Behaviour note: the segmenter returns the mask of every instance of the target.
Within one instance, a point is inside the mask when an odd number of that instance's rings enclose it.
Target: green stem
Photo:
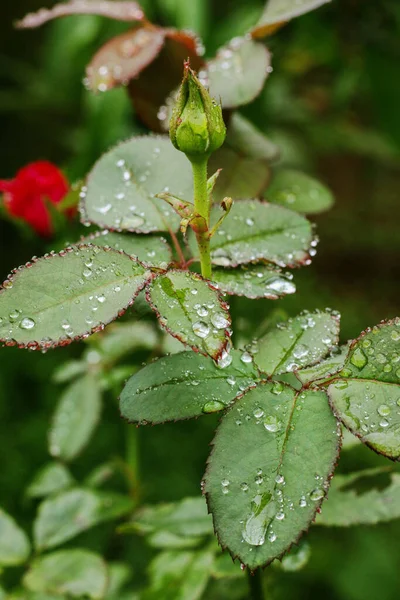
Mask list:
[[[194,200],[195,212],[199,215],[204,218],[207,226],[207,231],[196,233],[196,236],[199,249],[202,277],[210,279],[212,275],[212,270],[210,250],[210,242],[208,232],[210,217],[210,206],[207,185],[207,173],[208,157],[202,157],[194,159],[190,158],[192,166],[194,181]]]
[[[128,468],[130,487],[130,495],[136,500],[138,500],[140,491],[139,488],[139,430],[133,425],[127,424],[125,425],[126,435],[126,456],[125,461]]]
[[[251,600],[264,600],[261,570],[257,569],[254,573],[248,572],[248,579],[250,591],[250,596]]]

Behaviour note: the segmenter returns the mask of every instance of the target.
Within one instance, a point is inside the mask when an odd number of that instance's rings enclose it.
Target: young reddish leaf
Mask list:
[[[253,37],[258,38],[264,37],[273,33],[288,21],[296,17],[311,11],[332,0],[268,0],[262,15],[257,24],[252,31]]]
[[[137,78],[130,81],[128,91],[135,110],[145,125],[155,132],[164,132],[168,130],[168,110],[165,105],[172,92],[177,89],[182,80],[183,68],[184,61],[189,59],[192,68],[197,71],[204,66],[204,62],[200,55],[202,49],[198,39],[193,33],[172,29],[164,29],[165,38],[164,45],[156,59],[143,70]]]
[[[288,551],[310,525],[327,492],[340,447],[340,430],[330,409],[325,392],[308,390],[297,394],[293,389],[277,382],[264,382],[246,393],[236,401],[223,417],[213,441],[213,449],[209,458],[204,481],[204,490],[220,544],[252,570],[268,564]]]
[[[36,28],[49,21],[58,18],[73,15],[98,15],[117,20],[130,22],[143,20],[144,16],[143,10],[137,2],[127,1],[93,0],[71,0],[68,2],[57,4],[50,9],[42,9],[37,12],[26,15],[23,19],[16,23],[17,28]]]
[[[229,342],[231,320],[227,309],[227,305],[223,302],[219,293],[210,283],[194,273],[187,271],[171,271],[155,278],[153,282],[147,287],[147,298],[157,315],[161,325],[172,335],[195,350],[216,359],[220,357],[226,348]]]
[[[209,61],[204,71],[199,72],[200,78],[208,84],[210,95],[218,100],[221,100],[223,108],[235,108],[249,103],[259,95],[270,71],[270,55],[267,49],[262,44],[246,38],[234,38],[229,45],[220,49],[215,58]]]
[[[211,239],[211,256],[214,264],[225,267],[230,266],[235,267],[239,265],[259,261],[270,262],[282,267],[295,267],[310,263],[309,251],[314,243],[311,223],[304,217],[294,212],[282,207],[256,200],[242,200],[234,203],[229,216],[221,228]],[[220,208],[216,205],[211,211],[211,223],[216,222],[221,214]],[[190,244],[193,254],[198,255],[194,235],[190,235]]]
[[[243,390],[253,385],[258,378],[258,373],[253,363],[246,363],[241,360],[242,353],[232,349],[229,355],[231,363],[222,369],[216,366],[213,360],[192,352],[183,352],[164,357],[146,366],[132,377],[126,384],[120,398],[121,415],[130,422],[142,424],[150,423],[154,424],[191,418],[223,410],[232,403]]]
[[[77,246],[33,261],[17,270],[6,280],[0,293],[0,339],[7,345],[13,345],[33,349],[46,349],[60,345],[65,345],[76,339],[85,337],[104,328],[104,325],[112,321],[130,305],[152,276],[151,272],[125,254],[111,249],[106,249],[95,246]]]
[[[191,200],[193,193],[193,178],[189,163],[184,154],[175,149],[166,136],[143,136],[133,138],[115,147],[108,152],[97,162],[88,176],[86,190],[82,193],[81,210],[84,220],[103,228],[140,233],[149,233],[158,231],[179,230],[180,219],[166,203],[154,196],[167,188],[174,195]]]
[[[400,461],[400,418],[399,414],[400,398],[400,317],[364,331],[351,345],[343,369],[334,379],[328,389],[328,393],[333,410],[344,425],[364,443],[377,452],[393,460]]]
[[[165,40],[166,30],[157,27],[145,25],[111,39],[98,51],[87,68],[87,83],[92,90],[103,92],[109,90],[118,85],[124,85],[137,76],[151,63],[160,52]]]
[[[288,273],[282,273],[280,270],[267,265],[260,264],[255,266],[250,265],[241,267],[235,269],[221,268],[217,268],[213,270],[212,278],[217,284],[219,290],[230,295],[243,296],[253,299],[264,298],[275,300],[289,294],[295,293],[296,288],[292,280],[292,275]]]

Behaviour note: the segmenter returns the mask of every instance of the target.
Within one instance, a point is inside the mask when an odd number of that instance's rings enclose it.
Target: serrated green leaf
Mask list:
[[[94,167],[88,177],[86,190],[81,206],[84,219],[101,227],[123,231],[131,231],[139,233],[148,233],[156,231],[166,231],[170,228],[178,230],[180,222],[179,216],[162,200],[154,198],[156,194],[167,190],[174,195],[191,201],[193,193],[193,178],[190,166],[184,154],[174,148],[168,137],[144,136],[135,138],[121,144],[103,156]]]
[[[205,477],[205,491],[220,544],[251,569],[268,564],[288,550],[291,546],[309,526],[326,493],[338,454],[340,441],[336,420],[331,413],[325,392],[308,390],[298,394],[290,387],[267,382],[247,392],[232,407],[223,418],[216,434]]]
[[[343,345],[342,347],[334,349],[330,356],[313,366],[308,368],[301,369],[296,372],[296,377],[303,385],[306,384],[333,376],[342,369],[348,354],[348,345]]]
[[[216,359],[220,357],[229,343],[229,329],[231,322],[226,305],[222,300],[218,291],[209,283],[198,275],[188,271],[171,271],[155,278],[147,288],[147,297],[152,307],[157,314],[160,324],[172,335],[188,346]]]
[[[352,343],[343,369],[328,388],[328,393],[332,407],[338,417],[349,430],[360,438],[362,442],[376,451],[394,460],[400,460],[400,319],[396,318],[366,331]]]
[[[215,203],[220,203],[226,197],[231,197],[235,199],[243,199],[261,196],[267,186],[270,176],[270,167],[266,162],[258,159],[250,158],[225,145],[211,156],[209,163],[209,173],[213,173],[222,168],[213,192],[213,199]]]
[[[272,33],[280,26],[291,19],[311,11],[332,0],[268,0],[262,15],[257,24],[252,31],[252,35],[257,38],[266,36]]]
[[[139,321],[135,322],[114,323],[104,332],[92,337],[94,347],[104,356],[107,361],[116,361],[125,355],[138,350],[151,350],[156,346],[158,339],[157,332],[153,324],[148,322]]]
[[[83,337],[113,320],[130,305],[152,275],[139,263],[127,256],[111,249],[107,250],[94,246],[81,246],[65,250],[60,253],[39,259],[17,271],[5,282],[0,294],[0,339],[8,345],[16,344],[34,349],[45,349],[60,345],[64,345],[75,339]]]
[[[325,186],[317,180],[310,176],[302,172],[290,169],[283,169],[277,171],[274,175],[272,181],[263,196],[270,202],[284,206],[300,213],[311,214],[315,214],[323,212],[330,209],[334,203],[334,198],[332,192]]]
[[[271,141],[249,121],[242,115],[238,112],[235,112],[231,115],[227,131],[226,144],[240,154],[250,158],[271,162],[275,160],[279,157],[279,148]]]
[[[55,493],[72,486],[74,483],[74,479],[66,466],[61,463],[55,462],[51,462],[40,469],[27,489],[26,492],[27,497],[34,498],[41,498]]]
[[[227,269],[217,268],[213,270],[212,279],[217,283],[219,291],[232,295],[243,296],[253,299],[262,298],[273,299],[277,299],[289,294],[295,293],[296,288],[292,280],[292,275],[288,273],[282,273],[280,270],[267,265],[260,264],[256,266],[245,266],[234,269]]]
[[[269,73],[270,61],[270,54],[264,45],[247,38],[235,38],[230,44],[220,49],[215,58],[208,62],[206,71],[210,95],[214,98],[221,101],[223,108],[234,108],[247,104],[256,98],[259,94]]]
[[[74,549],[55,552],[34,560],[24,578],[24,585],[29,589],[35,592],[62,594],[67,594],[68,596],[81,598],[82,596],[94,599],[99,599],[103,598],[107,588],[108,580],[108,572],[107,565],[99,555],[85,550]]]
[[[50,455],[59,458],[69,462],[78,456],[88,443],[99,421],[101,409],[101,391],[98,384],[98,378],[91,374],[87,374],[70,385],[63,393],[53,416],[48,438]]]
[[[230,266],[235,267],[239,265],[257,261],[267,261],[282,267],[294,267],[309,263],[309,252],[313,239],[312,226],[306,218],[283,207],[256,200],[242,200],[234,203],[229,215],[221,227],[211,239],[211,256],[214,264],[225,267]],[[211,222],[216,222],[221,214],[220,208],[216,206],[211,211]],[[190,238],[192,252],[196,257],[198,253],[193,234]]]
[[[213,532],[211,516],[207,513],[207,507],[203,497],[196,498],[186,498],[176,503],[166,504],[144,507],[135,514],[132,521],[123,526],[122,530],[127,534],[132,531],[147,536],[147,541],[152,547],[165,548],[185,548],[198,546],[205,536],[212,536]]]
[[[0,566],[8,567],[22,564],[27,560],[30,553],[30,543],[28,538],[24,531],[19,527],[13,518],[0,508]]]
[[[167,551],[159,553],[150,565],[150,585],[143,595],[143,600],[158,600],[162,597],[165,600],[200,600],[210,577],[214,558],[214,549],[206,548],[197,552],[173,551]]]
[[[116,519],[130,512],[133,507],[133,502],[129,497],[118,494],[100,492],[81,488],[75,489],[60,493],[47,499],[40,505],[34,525],[34,537],[36,549],[41,550],[54,547],[74,537],[80,533],[96,525],[105,521]]]
[[[82,243],[86,243],[102,247],[108,246],[116,250],[123,251],[127,254],[148,266],[156,266],[166,268],[172,259],[172,252],[166,240],[162,237],[154,235],[135,235],[112,232],[105,230],[82,239]]]
[[[334,312],[323,312],[319,311],[311,312],[305,311],[296,317],[277,325],[263,336],[258,342],[258,348],[255,357],[255,363],[262,372],[271,375],[294,371],[315,364],[326,356],[337,345],[340,325],[340,316]]]
[[[317,516],[316,524],[337,527],[346,527],[358,525],[371,525],[400,518],[400,473],[390,473],[389,482],[384,488],[375,486],[376,476],[380,474],[375,468],[359,472],[346,475],[341,474],[334,477],[328,499],[324,504],[321,514]],[[359,482],[363,483],[364,491],[358,492],[355,486]],[[368,488],[364,489],[368,484],[368,480],[370,480]]]
[[[162,358],[146,366],[132,377],[127,383],[120,397],[120,414],[130,422],[145,423],[159,423],[196,417],[206,413],[217,412],[229,406],[242,391],[256,382],[258,375],[253,363],[246,363],[241,360],[242,353],[232,349],[229,355],[230,364],[222,369],[217,367],[212,359],[192,352],[182,352]]]

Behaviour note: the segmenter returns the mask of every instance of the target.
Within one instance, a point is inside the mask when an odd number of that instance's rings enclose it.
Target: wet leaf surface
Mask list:
[[[235,398],[258,379],[258,373],[252,362],[246,363],[241,360],[242,352],[232,350],[224,359],[225,368],[219,368],[210,358],[191,352],[184,352],[167,356],[149,364],[133,376],[127,383],[120,397],[120,408],[122,416],[131,422],[153,424],[190,418],[223,410],[233,402]]]
[[[129,257],[114,250],[106,250],[96,246],[79,246],[35,260],[13,274],[4,284],[0,294],[0,338],[8,345],[16,344],[34,349],[45,348],[67,344],[74,340],[100,329],[115,318],[132,303],[139,292],[151,277],[151,273],[140,264]]]
[[[222,420],[213,443],[213,449],[208,462],[204,488],[220,544],[252,570],[268,564],[288,550],[308,527],[312,521],[326,494],[339,450],[340,438],[336,421],[330,409],[325,392],[309,391],[298,394],[290,387],[268,381],[249,391],[231,407]]]
[[[269,35],[286,22],[296,17],[311,11],[332,0],[268,0],[262,15],[256,26],[252,30],[253,37],[263,37]]]
[[[229,343],[229,331],[231,321],[226,305],[222,300],[219,292],[206,281],[196,274],[186,271],[171,271],[155,278],[148,288],[147,297],[152,307],[157,314],[160,324],[172,335],[195,350],[216,359],[220,357]]]
[[[232,295],[243,296],[253,299],[261,298],[276,299],[280,298],[286,295],[295,293],[296,289],[290,273],[282,273],[279,269],[275,269],[268,265],[260,265],[254,266],[245,266],[234,269],[222,268],[215,268],[213,271],[213,279],[217,284],[220,291]]]
[[[374,450],[394,460],[400,460],[400,319],[396,318],[366,331],[352,343],[343,369],[328,388],[328,394],[333,408],[338,417],[348,429]]]
[[[335,312],[325,312],[319,311],[311,312],[305,311],[299,315],[285,322],[279,323],[258,341],[255,357],[255,363],[262,372],[271,375],[294,371],[315,364],[326,356],[338,343],[340,324],[340,316]]]
[[[104,155],[96,164],[87,179],[87,188],[82,198],[81,205],[83,219],[102,228],[140,233],[148,233],[158,231],[168,231],[169,227],[175,231],[179,228],[180,218],[164,201],[153,197],[157,194],[167,190],[174,195],[191,201],[193,192],[193,180],[190,164],[184,155],[173,147],[168,137],[144,136],[134,138],[119,145]]]

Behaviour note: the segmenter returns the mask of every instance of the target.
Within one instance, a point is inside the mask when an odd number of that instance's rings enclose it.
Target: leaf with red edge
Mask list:
[[[332,0],[268,0],[263,12],[257,24],[251,32],[253,37],[258,38],[270,35],[291,19],[311,11],[331,1]]]
[[[223,108],[233,108],[247,104],[254,100],[260,93],[270,70],[270,55],[267,49],[262,44],[247,38],[235,38],[230,44],[220,49],[215,58],[209,61],[204,71],[200,72],[200,77],[209,87],[209,91],[211,96],[221,101]]]
[[[197,274],[187,271],[172,270],[155,278],[147,288],[147,298],[157,315],[161,325],[172,335],[185,344],[200,352],[217,360],[229,344],[231,319],[227,309],[227,305],[223,302],[217,289]]]
[[[23,19],[16,23],[16,27],[21,28],[36,28],[51,20],[62,17],[73,15],[97,15],[121,21],[131,22],[144,20],[144,15],[143,10],[137,2],[129,1],[91,0],[70,0],[70,2],[60,3],[49,9],[41,9],[37,12],[26,15]]]
[[[165,40],[164,45],[156,58],[140,74],[136,79],[132,79],[128,87],[128,92],[134,107],[141,120],[153,131],[164,132],[169,128],[165,126],[168,118],[168,110],[165,105],[172,92],[177,89],[182,80],[184,61],[189,59],[192,68],[197,71],[204,66],[204,62],[200,55],[202,51],[198,38],[190,32],[171,29],[164,29]]]
[[[340,448],[340,429],[330,409],[325,392],[309,390],[298,393],[288,386],[271,382],[264,382],[244,393],[223,416],[215,437],[204,480],[204,490],[220,544],[252,570],[270,563],[275,559],[282,557],[309,527],[326,494]]]
[[[87,68],[87,84],[92,90],[103,92],[120,85],[124,85],[137,76],[158,56],[164,44],[166,31],[161,28],[147,26],[145,25],[115,37],[106,43],[96,54]]]
[[[235,202],[228,217],[211,240],[211,257],[214,264],[225,267],[230,266],[235,267],[239,265],[259,261],[274,263],[279,266],[295,267],[310,263],[309,252],[313,243],[313,233],[311,223],[301,215],[282,207],[255,200],[242,200]],[[215,224],[221,213],[221,208],[215,205],[211,212],[211,222]],[[190,233],[190,246],[194,255],[198,255],[194,235]]]
[[[46,349],[60,345],[65,345],[76,339],[80,339],[102,329],[104,325],[112,321],[128,307],[152,277],[152,273],[127,255],[111,249],[106,249],[95,246],[77,246],[37,259],[16,271],[6,280],[0,292],[0,340],[6,344],[35,349]]]
[[[153,196],[168,189],[173,195],[191,200],[193,193],[193,178],[190,165],[184,154],[175,149],[167,136],[139,136],[131,139],[117,146],[102,156],[88,175],[86,190],[82,192],[81,203],[81,210],[84,220],[107,229],[147,234],[158,231],[179,230],[180,218],[164,201]]]

